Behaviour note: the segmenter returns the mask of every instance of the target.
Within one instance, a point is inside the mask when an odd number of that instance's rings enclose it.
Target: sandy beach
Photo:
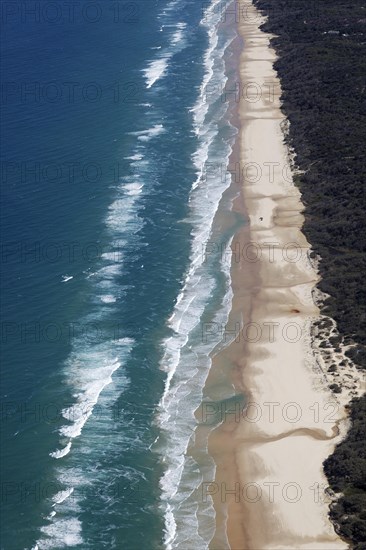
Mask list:
[[[357,374],[350,364],[348,375],[352,382],[338,398],[329,389],[331,380],[314,338],[313,322],[320,318],[315,289],[318,279],[316,267],[310,259],[310,245],[301,231],[303,221],[301,195],[293,181],[294,170],[285,141],[286,121],[280,107],[281,87],[273,66],[276,56],[269,44],[270,36],[259,29],[263,19],[250,2],[243,0],[240,4],[239,30],[245,45],[240,56],[239,149],[229,168],[242,191],[233,209],[244,214],[250,222],[234,237],[232,266],[233,304],[227,328],[228,333],[240,326],[235,341],[214,359],[214,364],[226,364],[236,393],[243,393],[246,406],[239,414],[225,414],[220,427],[210,435],[209,449],[217,465],[217,473],[212,493],[217,515],[217,525],[227,524],[227,541],[219,528],[210,548],[217,550],[225,546],[237,550],[293,549],[336,550],[349,547],[336,533],[328,515],[330,500],[322,463],[347,432],[348,422],[344,406],[357,391]]]

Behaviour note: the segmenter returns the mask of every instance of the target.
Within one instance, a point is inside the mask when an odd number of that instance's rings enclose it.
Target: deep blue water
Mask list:
[[[191,349],[199,345],[199,322],[226,315],[228,282],[218,256],[202,263],[202,255],[222,193],[228,188],[217,169],[210,179],[205,162],[226,163],[234,132],[225,119],[227,106],[219,100],[218,84],[223,82],[222,54],[232,38],[228,28],[213,36],[219,17],[211,13],[201,25],[203,4],[190,0],[155,0],[84,2],[75,3],[73,17],[64,4],[28,2],[37,12],[22,11],[22,3],[15,2],[3,12],[2,29],[2,304],[2,498],[3,512],[1,549],[60,548],[101,549],[164,548],[174,536],[169,514],[179,515],[175,496],[170,502],[170,486],[180,482],[169,478],[169,469],[180,472],[181,449],[174,455],[176,442],[168,435],[180,433],[173,418],[182,418],[180,393],[185,376],[194,383],[185,398],[184,411],[191,416],[199,400],[208,365],[209,346],[203,350],[199,367],[190,357]],[[226,194],[221,202],[222,215],[229,215],[231,197]],[[220,237],[227,245],[234,230],[234,220]],[[164,451],[172,461],[167,473]],[[182,432],[179,444],[188,444]]]

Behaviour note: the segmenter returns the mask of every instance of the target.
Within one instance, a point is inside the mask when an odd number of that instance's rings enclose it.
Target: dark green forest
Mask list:
[[[313,255],[321,255],[319,288],[329,295],[322,307],[322,313],[335,319],[343,342],[352,346],[346,354],[366,373],[366,252],[365,206],[366,146],[366,3],[362,0],[349,1],[341,0],[254,0],[255,5],[268,17],[262,29],[273,34],[272,44],[278,56],[275,66],[281,80],[283,111],[290,122],[288,145],[294,149],[296,164],[302,173],[296,177],[305,208],[305,221],[303,230],[313,249]],[[335,492],[344,494],[331,507],[330,515],[337,531],[355,550],[366,550],[366,397],[352,400],[349,409],[352,426],[347,437],[323,464],[331,489]]]

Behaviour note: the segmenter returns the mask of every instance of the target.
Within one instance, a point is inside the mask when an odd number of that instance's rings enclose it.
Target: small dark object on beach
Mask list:
[[[332,384],[328,387],[335,393],[342,393],[342,388],[337,384]]]

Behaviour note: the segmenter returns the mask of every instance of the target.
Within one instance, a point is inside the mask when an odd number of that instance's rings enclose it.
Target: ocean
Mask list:
[[[206,549],[215,532],[214,507],[199,496],[202,480],[214,480],[215,466],[206,449],[207,439],[196,441],[197,410],[207,398],[205,385],[213,354],[225,344],[222,333],[231,305],[230,269],[232,237],[244,221],[230,210],[236,195],[226,169],[237,131],[231,121],[233,107],[222,88],[235,77],[230,64],[236,32],[232,17],[223,17],[226,1],[152,0],[85,2],[75,3],[34,2],[2,4],[2,86],[1,90],[2,138],[2,387],[2,550],[91,549]],[[233,395],[223,379],[215,390],[217,401]]]

